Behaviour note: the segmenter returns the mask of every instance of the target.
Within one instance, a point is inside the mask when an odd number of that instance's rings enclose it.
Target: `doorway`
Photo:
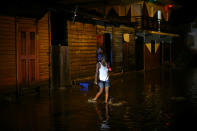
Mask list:
[[[108,33],[106,33],[102,35],[97,35],[97,47],[99,47],[103,49],[103,53],[105,54],[107,61],[110,65],[111,67],[112,65],[112,34]]]
[[[111,67],[112,65],[112,44],[111,40],[112,38],[112,34],[108,33],[105,33],[103,38],[104,38],[103,46],[104,54],[106,55],[107,61],[110,65]]]
[[[37,51],[36,32],[36,27],[34,26],[27,27],[29,26],[24,27],[22,24],[21,26],[19,26],[17,34],[17,59],[18,57],[17,66],[18,66],[17,70],[18,82],[20,85],[19,93],[22,93],[23,89],[25,89],[30,88],[32,83],[34,83],[37,78],[38,70],[37,72],[37,67],[36,63],[37,59],[36,55]]]
[[[136,63],[136,70],[143,70],[144,68],[144,37],[138,36],[137,37],[137,38],[135,42],[136,42],[135,49]]]

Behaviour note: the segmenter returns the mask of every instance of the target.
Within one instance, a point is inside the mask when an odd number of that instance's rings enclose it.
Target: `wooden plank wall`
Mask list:
[[[123,41],[122,33],[123,33],[121,29],[118,27],[113,27],[113,32],[112,37],[113,35],[113,39],[112,42],[113,40],[112,49],[113,47],[112,51],[113,53],[112,60],[113,58],[113,63],[112,67],[114,72],[121,72],[122,70],[122,66],[123,54],[122,49],[123,51],[122,47]]]
[[[121,26],[119,27],[113,27],[112,32],[113,41],[112,46],[113,57],[112,55],[113,62],[113,66],[112,64],[113,70],[115,72],[120,72],[122,71],[123,63],[123,45],[122,47],[123,41],[123,33],[131,33],[130,38],[130,40],[128,48],[129,48],[128,51],[129,52],[128,56],[129,62],[129,66],[133,66],[135,63],[135,44],[133,35],[134,33],[134,29],[130,27]]]
[[[14,17],[0,16],[0,64],[0,91],[5,90],[3,89],[9,90],[6,88],[10,87],[12,89],[10,90],[15,90],[16,80],[16,55],[15,38],[15,19]]]
[[[135,44],[136,46],[135,40],[135,36],[134,29],[130,28],[130,34],[131,32],[130,37],[129,52],[128,56],[129,58],[128,57],[129,65],[129,70],[137,69],[136,68],[136,63],[135,48]]]
[[[130,70],[135,68],[136,63],[135,62],[135,41],[134,36],[135,38],[134,29],[132,28],[123,26],[119,27],[115,27],[109,26],[105,27],[103,26],[97,25],[97,34],[112,33],[112,67],[114,72],[120,72],[122,69],[123,51],[122,47],[123,41],[122,34],[125,33],[130,33],[130,41],[128,45],[128,62],[129,66],[128,66]]]
[[[49,32],[48,15],[50,14],[46,13],[38,22],[38,35],[39,51],[39,74],[40,72],[39,77],[39,79],[42,80],[48,80],[49,78],[49,54],[50,56],[49,51]]]
[[[68,46],[69,62],[70,76],[71,80],[75,79],[76,78],[92,76],[95,74],[96,62],[96,51],[97,47],[96,32],[96,26],[89,24],[77,22],[73,23],[71,21],[67,21],[68,39]]]
[[[96,25],[96,31],[97,35],[104,35],[104,33],[108,33],[111,34],[112,32],[112,26],[108,26]]]

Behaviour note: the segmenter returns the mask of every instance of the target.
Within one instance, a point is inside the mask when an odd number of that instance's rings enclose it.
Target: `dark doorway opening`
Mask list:
[[[144,68],[144,38],[139,36],[138,36],[136,40],[135,50],[136,62],[136,70],[143,70]]]
[[[52,12],[51,15],[51,26],[52,24],[51,29],[52,45],[55,45],[68,46],[67,37],[68,33],[67,35],[67,19],[64,14],[60,12],[58,13]]]
[[[107,61],[111,66],[112,64],[112,41],[111,43],[112,34],[108,33],[105,33],[103,39],[103,47],[104,53],[106,56]]]

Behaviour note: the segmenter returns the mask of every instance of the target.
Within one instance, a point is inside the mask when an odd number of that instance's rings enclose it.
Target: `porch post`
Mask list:
[[[170,43],[170,64],[172,64],[172,43],[170,41],[169,45]]]
[[[162,43],[162,66],[164,63],[164,44],[166,43]]]
[[[48,15],[48,30],[49,44],[49,95],[51,95],[51,90],[53,89],[52,76],[52,63],[53,65],[52,60],[52,53],[54,52],[52,52],[51,37],[51,11],[49,8]]]

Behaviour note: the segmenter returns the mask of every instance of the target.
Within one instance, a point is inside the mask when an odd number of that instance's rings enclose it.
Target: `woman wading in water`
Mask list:
[[[105,103],[108,103],[109,91],[110,84],[108,72],[109,71],[105,56],[102,56],[100,60],[101,61],[97,63],[96,68],[95,78],[94,82],[97,86],[98,83],[99,89],[99,90],[96,95],[93,99],[89,100],[91,102],[96,102],[96,101],[102,93],[105,88]]]

